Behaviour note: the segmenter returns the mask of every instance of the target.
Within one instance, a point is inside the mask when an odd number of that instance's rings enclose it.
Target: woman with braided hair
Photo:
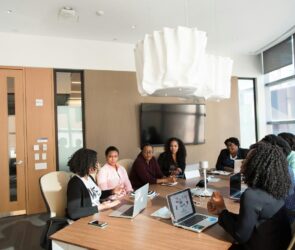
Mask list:
[[[235,242],[229,249],[247,249],[256,250],[260,249],[277,250],[286,249],[291,238],[291,231],[284,204],[284,200],[288,194],[291,184],[286,158],[279,146],[263,142],[259,142],[251,146],[250,150],[242,166],[241,171],[244,175],[246,184],[249,186],[241,196],[239,214],[232,213],[227,210],[222,196],[219,192],[214,192],[210,200],[207,205],[209,212],[219,215],[219,224],[234,238]]]

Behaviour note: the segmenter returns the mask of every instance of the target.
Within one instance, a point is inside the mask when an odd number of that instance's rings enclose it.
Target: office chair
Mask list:
[[[67,185],[69,181],[73,174],[69,172],[61,171],[54,171],[56,172],[51,172],[44,175],[40,178],[40,184],[41,190],[47,206],[49,209],[50,213],[50,217],[64,217],[65,213],[67,198],[66,194],[67,190]]]
[[[134,160],[130,159],[122,159],[118,161],[118,164],[122,166],[126,169],[128,176],[129,176],[131,169],[131,168],[133,164]]]
[[[290,250],[295,249],[295,221],[291,224],[292,238],[288,247],[287,250]],[[287,211],[288,215],[290,215],[295,216],[295,211],[293,210],[289,210]]]
[[[295,236],[294,234],[289,245],[287,249],[287,250],[291,250],[295,248],[293,248],[294,246],[295,240]]]

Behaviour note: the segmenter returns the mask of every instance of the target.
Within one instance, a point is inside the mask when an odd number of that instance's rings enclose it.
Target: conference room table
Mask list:
[[[173,250],[180,249],[201,249],[205,250],[216,249],[228,249],[233,240],[218,224],[213,225],[202,232],[198,233],[173,226],[171,220],[151,216],[151,214],[162,207],[167,206],[166,195],[187,188],[195,188],[196,184],[200,178],[194,178],[189,180],[177,179],[178,184],[174,186],[150,185],[149,190],[155,190],[159,195],[153,199],[149,199],[146,209],[133,219],[117,218],[108,216],[115,208],[107,210],[91,216],[82,218],[76,221],[72,224],[57,232],[51,236],[53,245],[53,249],[74,249],[76,250],[87,249],[111,250],[122,249],[126,250],[131,249],[137,250],[142,249],[160,250],[165,249]],[[209,188],[219,191],[223,194],[227,208],[231,211],[237,213],[239,209],[239,203],[229,199],[229,176],[218,176],[221,181],[208,183]],[[206,206],[210,197],[194,197],[197,212],[201,213],[208,214]],[[95,219],[107,222],[108,226],[104,228],[99,228],[87,223]],[[123,202],[131,202],[126,198]]]

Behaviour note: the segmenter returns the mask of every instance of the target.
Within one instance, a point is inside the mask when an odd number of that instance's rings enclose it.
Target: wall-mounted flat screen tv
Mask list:
[[[141,104],[140,121],[141,145],[148,143],[155,145],[162,145],[171,137],[176,137],[182,140],[186,144],[200,144],[205,143],[204,126],[205,128],[205,118],[206,114],[205,109],[205,104],[149,104],[145,103]]]

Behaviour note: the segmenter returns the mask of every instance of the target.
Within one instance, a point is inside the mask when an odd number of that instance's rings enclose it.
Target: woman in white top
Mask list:
[[[97,176],[97,181],[98,185],[102,190],[106,190],[113,189],[119,186],[123,189],[121,195],[124,195],[132,191],[133,191],[126,169],[122,166],[117,163],[119,156],[119,151],[116,147],[112,146],[111,146],[106,149],[105,154],[107,163],[101,168]]]
[[[74,220],[97,213],[100,209],[101,210],[113,207],[119,204],[119,201],[109,201],[101,203],[101,200],[110,196],[114,194],[121,193],[121,189],[117,187],[113,189],[102,191],[96,184],[93,178],[90,174],[96,171],[97,165],[97,152],[91,149],[81,148],[73,154],[68,163],[70,170],[75,174],[70,180],[68,184],[67,193],[67,216]]]

